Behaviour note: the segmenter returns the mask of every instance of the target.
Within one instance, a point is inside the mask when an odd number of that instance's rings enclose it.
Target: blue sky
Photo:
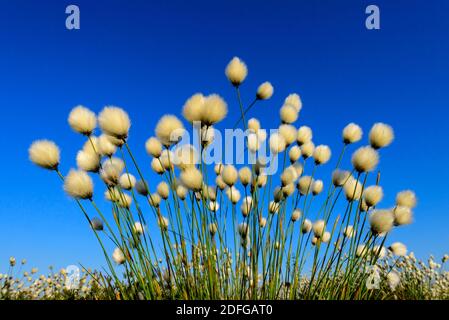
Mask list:
[[[243,100],[249,102],[261,81],[271,81],[276,89],[272,100],[256,105],[251,115],[259,118],[265,127],[272,128],[283,100],[290,92],[299,92],[304,105],[297,125],[306,124],[314,128],[314,142],[331,145],[335,157],[339,151],[341,129],[349,122],[357,122],[367,132],[372,124],[379,121],[391,124],[395,128],[396,141],[381,153],[382,182],[386,193],[383,205],[393,205],[396,192],[408,188],[415,190],[419,199],[414,224],[394,231],[390,240],[401,240],[420,257],[425,258],[432,253],[438,257],[449,251],[449,192],[447,187],[449,154],[447,138],[449,89],[449,21],[446,15],[449,9],[448,1],[338,1],[194,1],[183,1],[10,1],[0,4],[0,101],[3,123],[1,168],[4,182],[0,199],[0,271],[6,271],[9,256],[28,259],[31,265],[43,268],[51,264],[60,268],[79,262],[94,267],[101,265],[103,258],[95,239],[73,201],[64,194],[57,176],[39,169],[29,163],[27,151],[29,144],[38,137],[54,139],[62,149],[62,171],[66,172],[74,163],[76,152],[82,145],[84,139],[71,131],[65,119],[73,106],[83,104],[98,112],[106,104],[120,105],[128,111],[133,122],[130,143],[149,175],[149,160],[143,149],[144,141],[152,134],[157,119],[165,113],[179,113],[186,98],[198,91],[221,94],[229,102],[230,116],[219,127],[232,126],[238,114],[234,93],[224,75],[224,66],[236,54],[248,64],[249,75],[242,88]],[[65,7],[70,4],[78,4],[81,11],[81,30],[65,30]],[[366,30],[365,25],[365,7],[376,3],[381,9],[381,30]],[[320,177],[324,178],[327,171],[323,170]]]

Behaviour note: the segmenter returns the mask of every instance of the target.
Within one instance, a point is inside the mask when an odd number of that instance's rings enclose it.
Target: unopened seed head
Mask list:
[[[345,144],[349,144],[357,142],[362,138],[363,133],[362,129],[358,125],[354,123],[349,123],[343,130],[343,141]]]
[[[148,184],[144,181],[142,180],[140,180],[136,182],[135,187],[136,190],[140,195],[147,196],[149,192],[148,188]]]
[[[32,162],[37,165],[43,168],[51,170],[56,170],[59,164],[60,160],[60,152],[58,146],[54,142],[47,140],[38,140],[33,142],[29,149],[29,157]]]
[[[247,67],[244,62],[241,61],[238,57],[234,57],[228,64],[225,70],[225,72],[226,76],[231,83],[233,85],[237,87],[238,86],[244,81],[246,77],[248,72]]]
[[[382,123],[376,123],[371,129],[369,134],[369,138],[371,146],[376,149],[382,148],[387,146],[391,144],[394,138],[394,133],[392,127],[386,124]]]
[[[104,229],[103,222],[101,219],[97,218],[93,218],[92,220],[91,218],[91,225],[92,229],[96,230],[97,231],[102,231]]]
[[[274,89],[270,82],[263,82],[258,88],[256,96],[258,100],[266,100],[271,98],[273,94]]]
[[[122,109],[118,107],[112,106],[106,106],[100,113],[98,117],[98,121],[100,126],[104,133],[120,140],[127,139],[128,135],[131,124],[128,114]]]
[[[96,127],[97,122],[95,113],[83,106],[80,105],[73,108],[70,113],[68,118],[68,122],[72,129],[76,132],[86,135],[90,135]]]

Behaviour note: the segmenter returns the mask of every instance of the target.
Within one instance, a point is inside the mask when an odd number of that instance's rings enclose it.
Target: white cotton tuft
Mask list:
[[[297,135],[297,131],[296,128],[292,125],[287,124],[283,124],[279,126],[279,131],[278,129],[279,134],[283,137],[286,143],[286,146],[288,146],[295,142],[296,140]]]
[[[122,109],[118,107],[112,106],[106,106],[100,113],[98,117],[98,121],[100,126],[104,133],[120,140],[127,139],[128,135],[131,124],[128,114]]]
[[[369,146],[364,146],[366,147],[361,147],[353,153],[351,160],[354,168],[359,172],[369,172],[374,170],[377,165],[379,161],[379,155],[377,151]]]
[[[313,142],[312,141],[308,141],[301,145],[301,149],[302,157],[305,159],[307,159],[313,155],[315,148],[315,146]]]
[[[287,96],[284,101],[284,104],[289,104],[293,106],[298,113],[301,111],[302,107],[302,103],[301,99],[299,95],[295,93],[292,93]]]
[[[264,82],[259,86],[257,91],[256,98],[260,100],[266,100],[271,98],[273,94],[274,89],[270,82]]]
[[[244,62],[241,61],[238,57],[234,57],[228,64],[225,70],[225,74],[228,79],[231,83],[233,85],[237,87],[244,81],[248,73],[248,71],[247,67]]]
[[[396,205],[399,206],[403,206],[412,209],[416,206],[417,202],[416,196],[414,192],[410,190],[406,190],[398,193],[396,197]]]
[[[354,123],[349,123],[343,130],[343,135],[342,133],[343,141],[345,144],[349,144],[357,142],[362,138],[363,133],[362,129],[358,125]]]
[[[382,187],[375,185],[374,186],[370,186],[366,188],[363,192],[363,197],[365,202],[368,207],[373,207],[375,206],[382,200],[383,196],[383,191]]]
[[[371,213],[369,220],[371,227],[372,232],[377,235],[380,235],[390,231],[392,229],[394,221],[394,217],[393,213],[389,210],[376,210]]]
[[[70,113],[68,118],[68,122],[70,126],[74,131],[88,136],[92,134],[93,131],[96,127],[97,122],[95,113],[83,106],[79,105],[72,109]]]
[[[78,170],[71,169],[68,174],[65,178],[63,187],[65,192],[70,196],[76,199],[88,199],[92,198],[93,192],[93,183],[91,178],[86,172]]]
[[[182,184],[187,188],[193,191],[200,191],[202,188],[203,178],[202,174],[199,170],[194,167],[190,167],[185,170],[182,171],[180,177]]]
[[[155,133],[157,137],[163,145],[167,147],[179,142],[181,138],[185,131],[184,127],[182,123],[176,116],[172,115],[164,115],[158,122],[155,129]]]
[[[288,124],[294,123],[298,118],[298,113],[294,106],[293,106],[289,104],[284,104],[280,109],[280,117],[282,122]]]
[[[385,147],[391,144],[394,138],[394,133],[392,127],[386,124],[382,123],[376,123],[371,129],[369,135],[369,139],[370,143],[373,148],[378,149],[384,147]]]
[[[43,168],[51,170],[57,170],[60,160],[60,152],[58,146],[54,142],[47,140],[38,140],[33,142],[29,149],[29,157],[32,162],[37,165]]]
[[[299,146],[311,141],[313,137],[313,134],[311,128],[307,126],[302,126],[298,129],[297,134],[297,142]]]
[[[236,168],[232,165],[225,165],[221,174],[222,177],[224,182],[229,186],[233,186],[237,181],[238,177],[238,173]]]
[[[158,139],[154,137],[151,137],[146,141],[145,146],[147,153],[155,158],[159,158],[161,156],[162,150],[162,145]]]
[[[320,145],[316,147],[313,153],[313,155],[315,162],[317,165],[324,164],[328,162],[331,156],[331,151],[329,147],[325,145]]]
[[[269,143],[270,149],[272,153],[276,155],[277,154],[285,150],[286,146],[286,142],[284,138],[278,133],[274,133],[270,136]]]

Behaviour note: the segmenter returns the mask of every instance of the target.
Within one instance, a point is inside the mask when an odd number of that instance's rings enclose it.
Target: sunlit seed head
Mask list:
[[[302,195],[305,195],[311,192],[312,187],[314,180],[311,176],[304,176],[300,178],[298,182],[297,187],[299,191]]]
[[[217,163],[214,167],[214,171],[216,175],[220,175],[224,167],[225,166],[221,163]]]
[[[121,175],[119,179],[119,184],[122,189],[126,190],[130,190],[134,187],[136,183],[136,179],[133,175],[126,173],[125,173]]]
[[[295,93],[292,93],[287,96],[284,101],[284,104],[289,104],[293,106],[297,112],[300,112],[302,108],[302,103],[301,99],[299,95]]]
[[[102,156],[106,156],[111,157],[116,151],[117,147],[110,141],[110,137],[104,134],[100,135],[97,141],[98,153]]]
[[[236,168],[232,165],[225,165],[221,174],[222,177],[224,182],[229,186],[230,186],[234,185],[237,181],[238,177],[238,173]]]
[[[266,218],[262,217],[260,217],[259,221],[259,225],[262,229],[263,228],[266,226],[267,220]]]
[[[343,186],[347,180],[351,177],[351,173],[348,171],[337,169],[333,171],[332,176],[332,182],[334,186],[339,187]]]
[[[323,233],[324,234],[326,226],[326,224],[324,220],[317,220],[317,221],[313,223],[313,227],[312,227],[314,235],[318,238],[322,237]]]
[[[392,229],[394,221],[394,216],[391,210],[375,210],[370,214],[369,219],[371,230],[374,234],[378,235],[389,232]]]
[[[287,167],[282,173],[280,177],[280,179],[283,187],[284,186],[294,183],[297,178],[297,174],[295,169],[291,167]]]
[[[220,206],[216,201],[210,201],[208,205],[208,207],[211,212],[215,212],[218,211],[218,210]]]
[[[76,199],[88,199],[92,198],[93,192],[93,183],[91,178],[86,172],[78,170],[71,169],[68,174],[65,178],[64,183],[64,189],[67,194],[72,197]]]
[[[244,167],[240,169],[238,173],[239,175],[240,182],[241,182],[243,186],[246,186],[251,183],[252,177],[252,173],[250,168],[248,167]]]
[[[162,150],[162,145],[158,139],[154,137],[151,137],[146,141],[145,146],[147,153],[155,158],[159,158],[161,156]]]
[[[103,161],[100,172],[100,176],[104,183],[109,186],[114,186],[118,184],[118,181],[121,174],[124,168],[124,163],[121,159],[113,157],[104,161]]]
[[[318,239],[315,235],[313,238],[312,236],[311,243],[313,246],[317,245],[318,241],[319,243],[319,237]]]
[[[401,280],[400,276],[397,271],[391,270],[387,275],[387,281],[389,286],[392,291],[394,291],[398,285],[399,285]]]
[[[363,212],[368,212],[369,208],[369,207],[366,203],[364,199],[362,198],[361,202],[360,203],[360,211]]]
[[[33,142],[29,149],[29,157],[32,162],[37,165],[43,168],[51,170],[57,170],[60,160],[60,152],[58,146],[54,142],[47,140],[38,140]]]
[[[157,185],[157,192],[160,196],[161,198],[165,200],[168,199],[170,192],[170,188],[166,182],[164,180]]]
[[[295,185],[294,183],[290,183],[285,186],[282,187],[282,190],[284,198],[286,198],[292,195],[295,191]]]
[[[413,214],[412,210],[408,207],[402,206],[397,206],[393,209],[394,219],[394,223],[396,226],[405,225],[411,224],[413,221]]]
[[[112,202],[118,202],[118,200],[120,197],[122,193],[117,187],[112,187],[105,190],[104,195],[105,199]]]
[[[160,142],[165,146],[168,147],[179,142],[181,138],[185,131],[184,127],[182,123],[176,116],[172,115],[163,115],[158,122],[155,129],[155,133]]]
[[[163,216],[159,216],[158,220],[158,224],[160,228],[164,231],[168,230],[169,222],[168,218],[167,218]]]
[[[302,126],[298,129],[297,134],[297,143],[300,147],[301,146],[306,143],[311,141],[313,137],[313,134],[311,128],[307,126]]]
[[[269,145],[271,152],[275,155],[285,150],[286,146],[286,142],[284,138],[278,133],[273,133],[270,137],[269,141]]]
[[[368,146],[364,147],[361,147],[353,153],[351,160],[354,168],[359,172],[366,172],[373,171],[377,165],[379,161],[379,156],[378,152],[374,149]]]
[[[174,166],[174,161],[175,157],[173,152],[169,150],[165,149],[162,152],[160,157],[159,158],[161,164],[165,170],[173,170]]]
[[[256,98],[260,100],[266,100],[271,98],[273,94],[274,90],[272,84],[269,82],[264,82],[258,87],[257,91]]]
[[[396,197],[396,205],[399,206],[404,206],[409,208],[412,209],[416,206],[417,202],[417,200],[416,196],[414,192],[410,190],[406,190],[398,193]]]
[[[259,120],[255,118],[252,118],[248,120],[248,130],[249,130],[254,133],[256,133],[260,130],[261,126],[261,125]]]
[[[321,193],[323,189],[323,181],[321,180],[315,180],[312,185],[312,193],[313,195],[317,195]]]
[[[239,235],[243,238],[247,237],[249,234],[250,229],[248,224],[246,223],[240,223],[238,227],[238,231]]]
[[[224,183],[223,179],[221,175],[218,175],[215,180],[215,182],[217,186],[220,190],[224,190],[227,186],[225,182]]]
[[[372,250],[372,254],[376,256],[381,259],[385,257],[387,255],[387,251],[384,246],[376,245],[375,245]]]
[[[156,208],[159,207],[161,200],[161,198],[158,193],[152,193],[149,197],[149,199],[150,205]]]
[[[344,236],[347,238],[351,238],[355,235],[355,231],[353,226],[351,225],[350,225],[346,227],[345,228],[343,232]]]
[[[347,200],[350,201],[355,201],[360,199],[362,195],[362,192],[363,188],[361,182],[351,177],[346,182],[343,188]]]
[[[193,191],[199,191],[202,189],[203,177],[202,173],[197,169],[194,167],[190,167],[185,170],[182,171],[180,176],[182,184],[187,188]]]
[[[213,236],[215,235],[218,230],[217,224],[215,223],[210,223],[208,227],[209,231],[209,233]],[[215,211],[217,210],[213,210],[211,211]]]
[[[78,168],[88,172],[98,172],[98,171],[100,167],[100,157],[95,153],[91,153],[81,150],[77,153],[76,160],[76,161]]]
[[[193,145],[187,144],[183,144],[185,145],[178,146],[175,150],[174,149],[172,162],[181,169],[184,170],[190,167],[194,167],[198,162],[199,164],[199,159],[200,157],[196,149]]]
[[[145,226],[143,225],[138,221],[137,221],[134,223],[133,230],[136,234],[141,235],[145,232]]]
[[[184,118],[188,121],[192,123],[201,121],[204,108],[205,98],[202,93],[196,93],[188,99],[185,103],[183,107],[183,111],[182,111]]]
[[[257,186],[260,188],[264,187],[266,185],[268,177],[264,174],[261,174],[257,176]]]
[[[226,117],[228,110],[227,104],[222,97],[216,94],[211,94],[205,98],[201,119],[203,124],[210,126],[217,123],[221,121]]]
[[[176,188],[176,193],[178,197],[182,200],[184,200],[186,197],[188,192],[187,188],[186,188],[182,185],[178,185]]]
[[[120,248],[115,248],[113,252],[112,257],[115,263],[119,265],[123,264],[126,260],[125,256],[123,252]]]
[[[278,203],[282,201],[283,199],[284,201],[284,196],[281,186],[280,188],[279,186],[275,188],[273,192],[274,200],[274,201]]]
[[[313,155],[315,148],[315,146],[313,142],[312,141],[308,141],[301,145],[301,149],[302,157],[305,159],[307,159]]]
[[[211,201],[215,201],[216,199],[216,193],[215,188],[211,186],[207,186],[206,184],[203,184],[202,191],[203,197]]]
[[[289,153],[289,158],[291,163],[296,163],[294,162],[298,161],[301,156],[301,150],[299,146],[294,146],[290,148]]]
[[[121,193],[117,200],[117,204],[121,207],[124,208],[129,209],[132,203],[132,198],[130,195],[123,193]]]
[[[320,145],[316,147],[313,153],[314,160],[317,165],[324,164],[328,162],[331,156],[331,151],[329,147],[325,145]]]
[[[268,206],[268,210],[270,214],[273,214],[277,213],[280,208],[280,204],[278,202],[274,201],[270,201],[270,202]]]
[[[363,197],[365,202],[368,207],[373,207],[375,206],[382,200],[383,196],[383,188],[377,185],[366,187],[363,192]]]
[[[279,126],[279,134],[283,137],[285,141],[287,146],[288,146],[295,142],[296,140],[297,133],[297,129],[292,125],[287,124],[283,124]]]
[[[370,131],[369,135],[369,139],[370,143],[373,148],[378,149],[384,147],[385,147],[391,144],[394,138],[394,133],[392,127],[386,124],[382,123],[378,123],[374,124]]]
[[[327,231],[325,232],[324,232],[322,237],[321,240],[324,243],[328,243],[330,241],[331,237],[331,233]]]
[[[112,106],[106,106],[100,113],[98,116],[98,121],[101,128],[103,132],[118,139],[122,140],[128,138],[129,130],[131,126],[131,122],[127,113],[122,109],[118,107]]]
[[[154,172],[160,175],[164,173],[165,171],[165,169],[162,164],[159,158],[153,158],[151,162],[151,167]]]
[[[211,145],[215,138],[215,128],[212,126],[203,126],[201,129],[200,133],[201,135],[201,142],[204,147]]]
[[[294,106],[293,106],[289,104],[284,104],[280,109],[280,118],[282,122],[283,123],[287,124],[291,124],[295,122],[298,118],[298,113]]]
[[[357,142],[362,138],[363,133],[362,129],[358,125],[354,123],[350,123],[343,129],[342,138],[343,136],[343,141],[345,144],[349,144]]]
[[[394,255],[399,256],[405,256],[407,253],[407,248],[403,243],[399,242],[394,242],[396,243],[391,244],[389,248],[388,248]]]
[[[104,229],[103,222],[101,219],[97,218],[93,218],[90,223],[92,228],[93,229],[97,231],[102,231]]]
[[[241,195],[238,189],[237,189],[233,186],[228,188],[227,187],[226,192],[225,190],[227,196],[231,202],[231,203],[235,204],[240,200],[241,196]]]
[[[300,219],[302,215],[302,211],[299,209],[295,209],[292,214],[291,219],[294,222],[298,221]]]
[[[86,135],[90,135],[96,127],[96,116],[94,112],[83,106],[80,105],[73,108],[70,113],[68,118],[68,122],[72,129],[76,132]]]
[[[247,144],[248,150],[252,152],[252,153],[256,153],[260,148],[261,145],[260,142],[259,138],[257,134],[252,132],[248,134],[247,139]]]
[[[252,209],[253,203],[251,196],[248,196],[243,199],[243,200],[240,208],[243,216],[246,217],[248,216]]]
[[[244,81],[248,73],[247,67],[245,63],[241,61],[238,57],[234,57],[227,65],[225,70],[225,74],[228,79],[231,83],[233,85],[237,87]]]
[[[294,168],[297,174],[297,177],[300,177],[302,174],[304,170],[303,165],[297,162],[293,164],[292,163],[291,167]]]

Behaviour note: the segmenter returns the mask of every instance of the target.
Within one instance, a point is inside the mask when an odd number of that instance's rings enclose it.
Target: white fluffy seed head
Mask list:
[[[261,125],[258,119],[254,118],[252,118],[248,120],[248,130],[252,131],[252,132],[256,133],[260,130],[261,126]]]
[[[247,136],[247,144],[248,150],[254,153],[256,153],[260,148],[260,141],[258,136],[256,133],[250,132]]]
[[[267,181],[267,179],[268,179],[266,174],[259,174],[257,177],[257,186],[260,188],[264,187],[266,185]]]
[[[100,157],[97,155],[99,154],[87,152],[83,150],[81,150],[77,153],[76,160],[76,161],[78,168],[88,172],[98,172],[100,165]]]
[[[70,113],[68,118],[68,122],[71,128],[76,132],[86,135],[91,135],[93,131],[96,127],[97,122],[95,113],[83,106],[80,105],[73,108]]]
[[[51,170],[56,170],[59,164],[60,160],[60,152],[58,146],[54,142],[47,140],[38,140],[33,142],[29,149],[29,157],[32,162],[37,165],[43,168]]]
[[[284,104],[289,104],[293,106],[298,113],[299,113],[302,108],[302,103],[301,99],[299,95],[295,93],[292,93],[287,96],[284,101]]]
[[[280,204],[278,202],[274,201],[270,201],[268,208],[268,210],[270,214],[274,214],[277,213],[280,208]]]
[[[160,175],[164,173],[165,171],[165,169],[162,164],[160,159],[156,158],[153,158],[151,162],[151,167],[154,172]]]
[[[302,213],[300,209],[295,209],[292,214],[291,219],[294,222],[298,221],[301,218],[302,214]]]
[[[151,137],[146,141],[145,146],[147,153],[155,158],[159,158],[162,152],[162,145],[158,139],[154,137]]]
[[[316,147],[313,153],[313,155],[315,162],[317,165],[324,164],[328,162],[331,156],[331,151],[329,147],[325,145],[320,145]]]
[[[131,124],[128,114],[122,109],[118,107],[112,106],[106,106],[100,113],[98,117],[98,121],[101,128],[103,132],[118,139],[122,140],[127,138]]]
[[[279,126],[279,131],[280,135],[284,138],[285,141],[287,146],[288,146],[295,142],[296,140],[297,135],[297,131],[295,127],[292,125],[287,124],[283,124]]]
[[[353,226],[351,225],[350,225],[346,227],[345,228],[343,233],[346,238],[351,238],[355,235],[355,231]]]
[[[274,89],[270,82],[264,82],[259,86],[257,91],[256,98],[260,100],[266,100],[271,98],[273,94]]]
[[[168,199],[170,192],[170,188],[166,182],[164,180],[157,185],[157,192],[160,196],[161,198],[165,200]]]
[[[405,256],[407,253],[407,248],[403,243],[399,242],[394,242],[396,243],[391,244],[389,248],[389,249],[394,255],[399,256]]]
[[[168,218],[167,218],[163,216],[159,216],[158,220],[158,224],[160,228],[164,231],[168,230],[169,222]]]
[[[221,175],[218,175],[215,180],[215,182],[217,186],[220,190],[224,190],[227,186],[225,182],[224,183],[223,179]]]
[[[176,148],[173,153],[173,163],[177,166],[182,170],[184,170],[190,167],[194,167],[198,162],[199,164],[199,155],[194,146],[189,144],[184,144],[184,145],[176,147]]]
[[[349,171],[336,169],[336,170],[333,171],[332,176],[332,183],[335,185],[333,186],[339,187],[343,186],[346,182],[351,176],[351,174]]]
[[[302,195],[305,195],[311,192],[313,183],[314,183],[314,179],[310,176],[304,176],[300,178],[298,182],[297,187],[299,191]]]
[[[243,216],[246,217],[248,216],[252,209],[253,202],[252,201],[252,197],[250,196],[248,196],[244,198],[241,205],[241,211]]]
[[[240,169],[238,173],[239,175],[240,182],[241,182],[243,186],[246,186],[251,183],[252,177],[252,173],[250,168],[248,167],[244,167]]]
[[[301,156],[301,150],[299,146],[294,146],[290,148],[289,153],[289,158],[291,163],[295,163]]]
[[[304,234],[309,233],[312,229],[312,223],[309,219],[305,219],[302,224],[301,228],[301,232]]]
[[[220,207],[218,203],[215,201],[210,201],[208,205],[208,207],[211,212],[215,212],[218,211],[219,207]]]
[[[104,183],[109,186],[113,186],[117,185],[120,176],[124,168],[124,163],[121,159],[113,157],[104,161],[103,161],[100,172],[100,176]]]
[[[188,192],[187,188],[186,188],[182,185],[178,185],[176,188],[176,193],[178,197],[182,200],[184,200],[186,197]]]
[[[356,201],[360,199],[362,195],[362,190],[363,188],[361,182],[351,177],[346,182],[343,188],[345,193],[346,199],[349,201]]]
[[[307,126],[302,126],[298,129],[297,134],[297,142],[299,146],[311,141],[313,137],[313,134],[311,128]]]
[[[298,178],[296,170],[292,167],[291,168],[290,166],[285,169],[284,170],[281,175],[280,178],[283,187],[284,186],[291,184],[296,181],[297,177]]]
[[[172,151],[165,149],[162,152],[160,158],[159,156],[159,160],[161,164],[165,170],[172,170],[174,167],[174,159],[175,157]]]
[[[391,270],[387,275],[387,281],[389,286],[392,291],[394,291],[401,281],[400,276],[397,271]]]
[[[126,260],[125,256],[123,252],[120,248],[115,248],[113,252],[112,257],[115,263],[119,265],[123,264]]]
[[[269,143],[270,149],[272,153],[276,155],[277,154],[285,150],[286,146],[286,142],[284,138],[278,133],[274,133],[270,136]]]
[[[393,209],[394,219],[394,223],[396,226],[405,225],[411,224],[413,221],[413,214],[412,210],[408,207],[404,206],[397,206]]]
[[[416,196],[414,192],[410,190],[406,190],[399,192],[396,197],[396,205],[399,206],[403,206],[412,209],[416,206],[417,202]]]
[[[117,147],[120,147],[124,145],[125,141],[122,139],[117,138],[113,136],[106,134],[104,134],[111,143]]]
[[[305,159],[307,159],[313,155],[315,148],[315,146],[313,142],[312,141],[308,141],[301,145],[301,149],[302,157]]]
[[[204,107],[205,97],[200,93],[196,93],[188,99],[184,105],[183,110],[183,115],[186,120],[192,123],[195,122],[200,122],[202,119],[202,115]]]
[[[323,181],[321,180],[315,180],[312,185],[312,193],[313,195],[317,195],[321,193],[323,189]]]
[[[92,198],[93,192],[93,183],[91,178],[86,172],[78,170],[71,169],[68,174],[65,178],[63,187],[65,192],[70,196],[76,199],[88,199]]]
[[[102,156],[107,156],[109,157],[113,155],[116,151],[116,145],[115,145],[110,141],[110,137],[104,134],[101,134],[97,140],[98,153]]]
[[[190,167],[185,170],[182,171],[180,176],[182,184],[187,188],[193,191],[198,191],[202,190],[203,177],[201,172],[197,169],[194,167]]]
[[[266,218],[262,217],[260,217],[259,221],[259,225],[262,229],[263,228],[266,226],[267,220]]]
[[[152,193],[149,197],[149,199],[150,205],[156,208],[159,207],[161,200],[161,198],[158,193]]]
[[[324,231],[321,241],[324,243],[328,243],[330,241],[331,237],[331,233],[327,231],[325,233]]]
[[[391,144],[394,138],[394,133],[392,127],[386,124],[382,123],[378,123],[374,124],[370,131],[369,135],[369,139],[370,143],[373,148],[378,149],[384,147],[385,147]]]
[[[313,222],[313,227],[312,227],[314,235],[318,238],[322,237],[325,231],[326,225],[325,221],[323,220],[317,220],[314,224]]]
[[[164,146],[170,146],[173,144],[178,143],[185,131],[184,127],[182,123],[176,116],[172,115],[164,115],[158,122],[155,129],[155,133],[157,137]]]
[[[298,113],[295,107],[289,104],[284,104],[280,109],[280,117],[282,122],[288,124],[294,123],[298,118]]]
[[[227,104],[222,97],[216,94],[211,94],[205,98],[203,109],[201,116],[202,123],[208,126],[210,126],[221,121],[226,117],[228,110]]]
[[[222,177],[224,182],[229,186],[231,186],[235,184],[238,178],[238,173],[236,169],[233,165],[225,165],[221,174]]]
[[[139,222],[137,221],[134,223],[133,230],[136,234],[141,235],[145,232],[145,226],[144,226]]]
[[[231,202],[231,203],[235,204],[240,200],[241,196],[241,195],[238,189],[237,189],[233,186],[228,188],[227,187],[226,192],[225,190],[227,196]]]
[[[390,231],[392,229],[394,221],[394,216],[391,210],[376,210],[371,213],[371,214],[369,218],[370,226],[371,224],[371,230],[374,234],[378,235],[383,234]]]
[[[375,206],[382,200],[383,196],[383,188],[377,185],[366,187],[363,192],[363,197],[365,202],[368,207],[373,207]]]
[[[121,188],[126,190],[130,190],[134,187],[136,183],[136,179],[133,175],[128,173],[125,173],[121,175],[119,179],[119,184]]]
[[[379,155],[377,151],[369,146],[364,146],[366,147],[361,147],[353,153],[351,160],[354,168],[359,172],[368,172],[374,170],[377,165],[379,161]]]
[[[282,191],[285,198],[289,197],[291,195],[295,192],[295,185],[294,183],[290,183],[282,188]]]
[[[228,79],[231,83],[233,85],[237,87],[238,86],[244,81],[246,77],[248,72],[247,67],[244,62],[241,61],[238,57],[234,57],[228,64],[225,70],[225,74]]]
[[[224,167],[225,166],[221,163],[217,163],[214,167],[214,171],[217,176],[220,175]]]
[[[350,123],[343,129],[342,138],[343,136],[343,141],[345,144],[349,144],[357,142],[362,138],[363,133],[362,129],[358,125],[354,123]]]
[[[291,167],[294,168],[297,174],[297,177],[300,177],[302,174],[304,169],[302,165],[303,164],[301,164],[297,162],[297,163],[292,164]]]

